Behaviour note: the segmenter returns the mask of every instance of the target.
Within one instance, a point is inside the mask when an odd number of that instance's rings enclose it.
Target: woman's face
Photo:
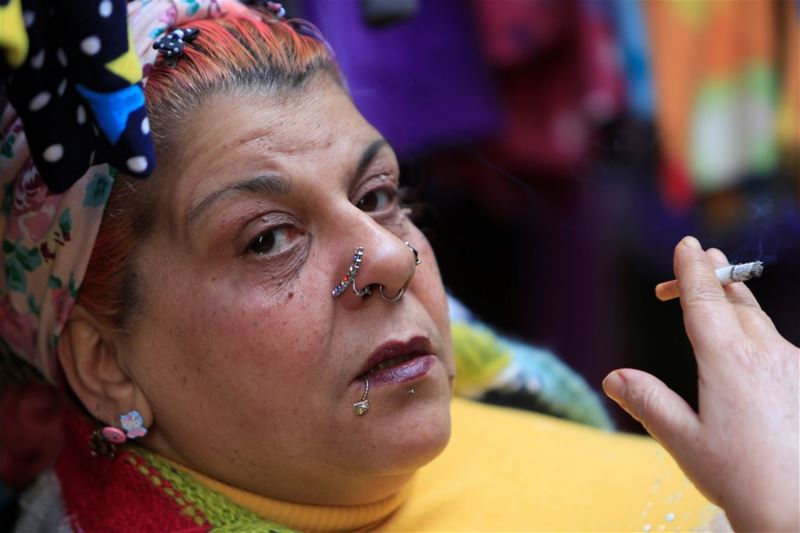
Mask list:
[[[156,229],[145,242],[135,264],[143,308],[120,358],[152,409],[154,419],[148,445],[163,454],[229,484],[277,498],[314,503],[361,503],[382,498],[443,449],[449,437],[449,404],[454,368],[445,294],[431,246],[398,204],[398,165],[392,150],[363,118],[340,87],[321,74],[302,92],[280,98],[247,92],[212,97],[186,126],[181,151],[168,163],[169,175],[162,175]],[[388,297],[405,287],[403,299],[391,303],[377,293],[361,299],[350,290],[335,300],[330,293],[349,269],[356,245],[365,248],[357,285],[382,284]],[[362,399],[365,375],[375,363],[391,356],[409,356],[413,359],[388,361],[389,368],[370,373],[369,412],[356,418],[352,405]],[[417,267],[406,240],[418,249],[422,263]]]

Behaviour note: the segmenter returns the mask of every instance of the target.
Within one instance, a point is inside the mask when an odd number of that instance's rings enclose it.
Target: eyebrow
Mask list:
[[[213,192],[206,196],[199,202],[190,208],[186,216],[185,222],[187,227],[193,225],[199,220],[212,204],[224,198],[233,194],[244,193],[278,195],[288,195],[291,191],[291,185],[282,177],[276,174],[263,174],[238,182],[234,183]]]
[[[354,173],[354,178],[357,178],[364,173],[369,165],[378,153],[383,147],[388,145],[388,142],[382,138],[376,140],[369,144],[365,150],[363,151],[358,164]]]
[[[288,195],[291,191],[291,186],[284,178],[277,174],[267,173],[234,183],[213,192],[206,196],[188,210],[184,224],[188,227],[195,225],[212,204],[232,194],[245,193],[275,195]],[[354,178],[362,175],[381,149],[389,143],[382,138],[374,141],[367,146],[360,157],[354,173]]]

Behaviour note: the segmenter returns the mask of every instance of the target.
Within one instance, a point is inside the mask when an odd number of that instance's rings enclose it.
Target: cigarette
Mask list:
[[[724,266],[715,270],[716,277],[723,286],[727,285],[734,282],[743,282],[762,275],[764,268],[762,261],[751,262]],[[660,283],[656,286],[655,291],[657,298],[662,301],[667,301],[679,297],[679,289],[677,280],[668,281]]]

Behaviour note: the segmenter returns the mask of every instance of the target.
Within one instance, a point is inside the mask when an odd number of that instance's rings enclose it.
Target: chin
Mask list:
[[[388,417],[374,428],[373,437],[376,444],[361,459],[367,459],[370,469],[385,475],[397,475],[410,474],[434,459],[443,451],[449,442],[451,430],[449,405],[451,397],[447,396],[442,398],[433,398],[408,406],[400,412]]]

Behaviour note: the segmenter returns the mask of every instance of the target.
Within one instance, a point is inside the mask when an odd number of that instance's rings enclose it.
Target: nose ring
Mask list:
[[[364,296],[367,294],[360,294],[355,288],[355,282],[364,254],[364,248],[361,246],[357,246],[354,253],[351,265],[349,266],[348,271],[336,287],[332,288],[332,294],[333,298],[337,298],[342,295],[349,286],[353,284],[353,290],[360,296]]]
[[[333,298],[337,298],[343,294],[348,287],[352,287],[353,293],[360,297],[365,297],[371,295],[372,291],[369,285],[360,290],[356,286],[356,280],[364,255],[364,246],[357,246],[354,253],[352,260],[347,272],[337,286],[331,290]],[[405,291],[405,287],[401,287],[396,295],[390,297],[385,294],[383,284],[378,284],[379,291],[383,299],[390,302],[395,302],[401,299]],[[421,262],[417,249],[407,241],[403,243],[413,252],[415,265],[418,266]]]
[[[416,248],[407,241],[405,241],[405,245],[411,250],[414,256],[415,262],[415,266],[416,266],[420,265],[422,261],[419,258],[419,254]]]
[[[384,300],[391,302],[395,302],[401,299],[405,291],[405,287],[401,287],[396,295],[392,297],[388,297],[384,292],[384,285],[378,285],[380,294]]]

